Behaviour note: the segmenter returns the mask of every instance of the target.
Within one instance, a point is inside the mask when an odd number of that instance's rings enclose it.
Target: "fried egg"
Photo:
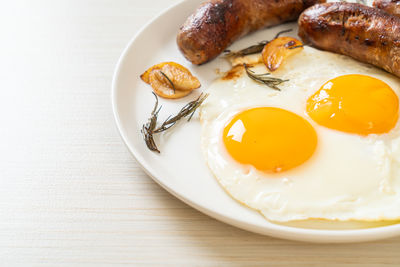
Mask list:
[[[397,78],[381,70],[340,55],[305,47],[303,51],[289,58],[272,76],[290,80],[279,86],[281,91],[274,90],[249,78],[243,71],[232,79],[218,78],[207,90],[209,96],[200,109],[202,150],[211,171],[228,194],[241,203],[258,211],[269,220],[280,222],[312,219],[377,221],[400,219],[400,127],[398,118],[400,82]],[[266,67],[260,63],[251,69],[256,73],[266,73]]]

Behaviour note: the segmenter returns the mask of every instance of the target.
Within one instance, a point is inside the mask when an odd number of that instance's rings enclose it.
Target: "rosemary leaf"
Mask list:
[[[264,40],[255,45],[253,45],[238,51],[234,51],[226,50],[224,51],[226,52],[225,57],[229,58],[234,57],[238,57],[247,55],[254,54],[262,52],[263,49],[265,45],[269,43],[271,41]],[[292,31],[292,29],[287,29],[289,30],[284,30],[277,33],[276,36],[271,40],[273,40],[279,37],[281,34],[286,33]]]
[[[290,80],[285,80],[278,78],[268,76],[271,74],[269,73],[257,74],[253,71],[249,69],[249,67],[245,64],[243,64],[243,65],[248,76],[256,82],[264,84],[273,89],[280,91],[281,89],[277,86],[281,84],[281,83],[289,81]]]
[[[188,120],[189,122],[191,118],[196,110],[203,102],[208,96],[208,94],[202,94],[204,93],[200,94],[198,98],[188,103],[174,116],[170,116],[163,122],[161,126],[154,130],[154,133],[159,133],[169,129],[171,127],[178,121],[183,118],[189,116]]]
[[[273,40],[278,38],[281,34],[290,32],[293,30],[291,29],[286,29],[288,30],[283,30],[277,33],[273,39]]]
[[[189,116],[188,121],[190,120],[197,109],[204,101],[208,96],[208,94],[200,94],[198,98],[188,103],[174,116],[170,115],[160,126],[156,128],[157,124],[158,116],[162,106],[158,107],[158,99],[157,95],[153,93],[155,97],[156,101],[153,110],[149,119],[147,123],[143,124],[141,132],[142,132],[144,140],[147,146],[150,150],[155,152],[160,153],[160,151],[157,146],[154,140],[154,134],[163,132],[167,130],[173,126],[181,119]]]
[[[255,45],[250,46],[241,50],[233,52],[229,50],[224,51],[226,52],[225,57],[229,58],[232,57],[236,57],[248,55],[257,53],[261,52],[264,47],[269,41],[264,40]]]
[[[164,72],[160,71],[160,72],[168,81],[173,89],[173,90],[175,94],[175,89],[176,91],[175,86],[174,84]]]
[[[154,141],[153,137],[153,133],[157,123],[158,112],[159,113],[161,109],[161,107],[158,108],[158,99],[157,95],[153,92],[153,94],[155,97],[156,101],[150,117],[147,123],[143,124],[142,129],[141,131],[147,146],[151,151],[154,151],[160,153]]]

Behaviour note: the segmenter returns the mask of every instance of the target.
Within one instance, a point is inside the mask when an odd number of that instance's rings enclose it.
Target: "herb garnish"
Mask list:
[[[280,88],[278,87],[277,86],[284,82],[286,82],[290,80],[285,80],[278,78],[268,76],[271,74],[269,73],[257,74],[253,71],[249,69],[249,67],[245,64],[243,64],[244,67],[248,76],[255,81],[266,85],[271,88],[276,90],[280,91]]]
[[[175,89],[176,91],[175,86],[174,84],[164,72],[160,71],[160,72],[168,81],[173,89],[173,90],[175,94]]]
[[[145,143],[150,150],[160,153],[160,152],[154,140],[153,135],[159,133],[166,131],[182,118],[189,116],[188,121],[190,120],[197,109],[209,95],[201,93],[198,98],[188,103],[174,116],[170,116],[160,125],[162,126],[157,127],[157,123],[158,115],[162,107],[158,107],[158,99],[157,95],[153,92],[154,97],[155,96],[156,100],[155,104],[147,123],[143,124],[141,131],[143,135]]]
[[[264,40],[255,45],[253,45],[251,46],[238,51],[235,51],[233,52],[229,50],[225,50],[224,52],[226,52],[225,57],[229,57],[227,58],[233,57],[237,57],[242,56],[259,53],[262,52],[263,49],[265,45],[269,43],[271,41]],[[284,30],[277,33],[276,36],[271,40],[273,40],[279,37],[281,34],[286,33],[292,31],[292,29],[287,29],[289,30]]]

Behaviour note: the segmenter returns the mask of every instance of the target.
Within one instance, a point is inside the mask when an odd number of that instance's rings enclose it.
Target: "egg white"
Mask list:
[[[305,108],[307,99],[327,81],[338,76],[348,74],[363,74],[378,78],[390,85],[399,96],[400,81],[395,77],[371,66],[356,61],[344,56],[305,47],[303,51],[289,58],[272,76],[291,80],[280,85],[281,91],[276,91],[253,81],[244,74],[234,80],[217,79],[207,90],[210,95],[201,108],[200,117],[202,125],[202,150],[211,171],[228,194],[241,203],[260,212],[269,220],[283,222],[316,218],[342,221],[353,220],[375,221],[400,219],[400,129],[399,124],[388,134],[363,137],[326,128],[317,124],[306,115]],[[252,167],[239,164],[227,153],[222,140],[222,133],[225,126],[238,112],[251,108],[264,106],[277,107],[291,111],[308,120],[316,130],[318,137],[318,146],[312,158],[302,165],[291,170],[277,174],[270,174],[259,171]],[[265,66],[259,65],[253,69],[257,74],[266,72]]]

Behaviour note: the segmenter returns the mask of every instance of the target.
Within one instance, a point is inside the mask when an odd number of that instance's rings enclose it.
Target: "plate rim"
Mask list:
[[[194,202],[178,192],[169,187],[157,178],[156,172],[146,162],[140,155],[139,151],[135,147],[130,145],[128,136],[124,128],[118,112],[118,101],[117,96],[119,75],[120,75],[124,61],[130,49],[135,42],[146,30],[151,25],[157,22],[157,20],[171,12],[171,11],[188,2],[199,2],[199,0],[183,0],[170,6],[160,12],[141,27],[130,40],[123,50],[115,66],[111,86],[111,102],[114,121],[120,136],[123,142],[132,156],[148,176],[165,190],[183,202],[195,209],[215,219],[234,226],[251,232],[274,237],[297,241],[320,243],[351,243],[371,241],[393,237],[400,236],[400,223],[391,225],[372,228],[343,230],[313,229],[299,228],[271,223],[271,226],[263,227],[232,218],[219,214],[204,206]]]

